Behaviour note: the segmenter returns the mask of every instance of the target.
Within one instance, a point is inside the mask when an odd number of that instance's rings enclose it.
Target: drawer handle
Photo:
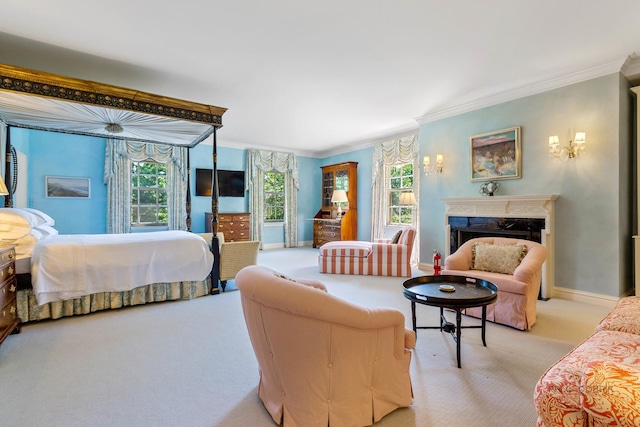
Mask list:
[[[14,270],[12,266],[11,265],[8,269],[9,274],[12,275],[14,272]]]
[[[16,308],[13,306],[11,306],[10,309],[10,314],[14,314],[16,312]]]
[[[9,259],[13,259],[14,257],[14,253],[12,252],[11,251],[8,255]]]
[[[16,287],[16,286],[12,284],[10,288],[10,292],[15,292],[17,288]]]

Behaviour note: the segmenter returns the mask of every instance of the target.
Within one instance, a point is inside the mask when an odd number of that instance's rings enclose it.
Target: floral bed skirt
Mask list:
[[[99,311],[163,301],[184,300],[192,299],[209,294],[210,288],[210,279],[208,278],[204,281],[190,281],[167,283],[159,283],[142,286],[129,291],[117,292],[107,292],[90,295],[70,300],[53,302],[42,305],[38,305],[31,289],[17,291],[17,312],[23,323],[48,319],[56,319],[69,316],[81,315]]]

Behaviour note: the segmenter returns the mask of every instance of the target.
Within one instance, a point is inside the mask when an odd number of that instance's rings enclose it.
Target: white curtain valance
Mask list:
[[[246,189],[250,190],[252,185],[253,177],[253,171],[259,170],[264,171],[275,171],[283,173],[290,172],[294,187],[299,190],[297,159],[295,155],[291,153],[277,152],[258,150],[249,150],[247,158],[247,169],[250,173],[246,185]]]
[[[417,141],[417,135],[410,136],[377,144],[374,148],[373,156],[372,179],[372,186],[376,181],[384,165],[391,165],[399,163],[413,163],[419,158],[419,147]]]

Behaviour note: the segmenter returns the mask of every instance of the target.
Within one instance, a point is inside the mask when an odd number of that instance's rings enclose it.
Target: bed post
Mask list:
[[[4,196],[4,207],[13,207],[13,197],[12,190],[13,186],[11,185],[12,181],[11,172],[11,162],[12,158],[11,153],[11,142],[10,138],[11,132],[11,126],[7,124],[6,131],[6,136],[5,159],[5,174],[4,181],[9,193],[8,195]]]
[[[211,210],[212,214],[211,219],[211,226],[212,234],[211,249],[213,254],[214,260],[211,276],[211,294],[219,294],[220,262],[220,249],[219,240],[217,235],[218,231],[218,187],[217,164],[217,129],[214,125],[213,138],[213,157],[212,184],[212,191]]]
[[[186,225],[187,231],[191,232],[191,208],[192,210],[191,202],[190,181],[191,183],[190,160],[190,148],[186,148],[187,152],[187,177],[186,200]]]

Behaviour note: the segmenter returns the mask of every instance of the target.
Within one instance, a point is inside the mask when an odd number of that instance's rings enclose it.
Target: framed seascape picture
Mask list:
[[[520,126],[511,128],[494,131],[470,137],[470,144],[471,178],[471,182],[504,179],[510,179],[521,178],[521,153]]]
[[[45,189],[47,198],[90,198],[90,178],[78,177],[68,177],[46,176],[45,179]]]

